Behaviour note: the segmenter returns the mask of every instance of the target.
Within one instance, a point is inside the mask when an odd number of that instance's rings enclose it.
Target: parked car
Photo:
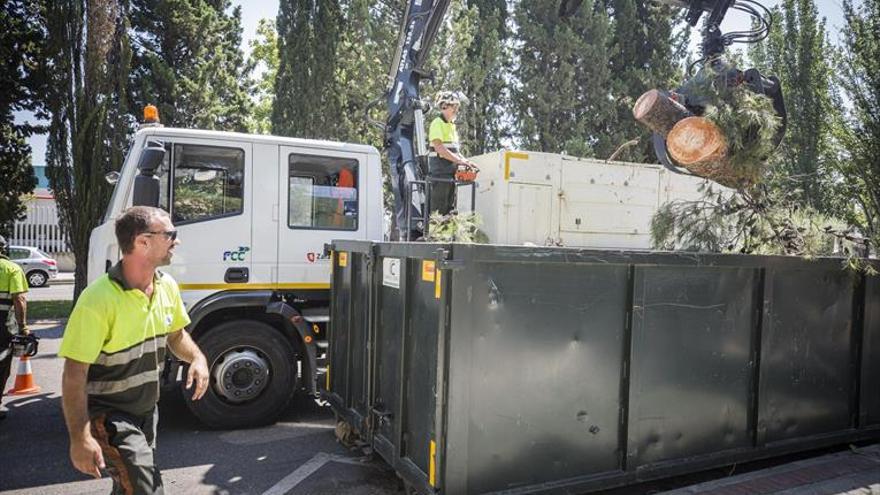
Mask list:
[[[58,273],[57,262],[47,254],[36,248],[23,246],[9,246],[9,259],[20,265],[25,272],[26,278],[30,287],[42,287],[47,285],[50,280],[56,278]]]

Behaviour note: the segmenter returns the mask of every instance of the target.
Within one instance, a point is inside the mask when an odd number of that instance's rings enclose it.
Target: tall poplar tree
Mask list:
[[[170,126],[235,131],[247,131],[249,117],[252,111],[250,68],[245,62],[241,46],[241,7],[231,9],[231,0],[131,0],[131,14],[134,43],[134,63],[132,79],[131,112],[137,116],[144,105],[151,103],[157,106],[163,123]]]
[[[583,1],[577,11],[560,18],[558,0],[536,0],[517,3],[514,14],[517,25],[515,54],[517,64],[513,100],[516,119],[519,123],[519,141],[522,146],[531,150],[549,152],[564,152],[581,156],[594,156],[604,136],[605,123],[611,114],[609,84],[610,80],[608,44],[609,22],[605,10],[590,0]]]
[[[845,32],[840,79],[844,90],[852,103],[852,107],[848,125],[842,139],[845,146],[845,156],[839,163],[839,171],[843,178],[844,196],[847,200],[847,218],[863,233],[872,240],[871,251],[876,255],[880,248],[880,0],[861,0],[860,5],[850,0],[844,0],[844,9],[847,28]]]
[[[255,102],[250,127],[252,131],[263,134],[271,132],[271,117],[275,94],[275,80],[277,76],[279,61],[277,37],[274,20],[266,19],[260,19],[256,33],[258,38],[250,41],[251,55],[250,64],[257,70],[262,71],[255,83]]]
[[[272,134],[307,138],[338,139],[344,135],[344,129],[340,120],[344,114],[342,91],[337,78],[337,60],[339,39],[343,29],[343,19],[339,0],[282,0],[277,21],[278,36],[279,66],[275,85],[276,95],[272,115]]]
[[[826,38],[825,21],[819,18],[814,0],[784,0],[773,12],[773,26],[769,37],[764,42],[750,46],[748,54],[752,63],[764,73],[778,76],[782,84],[788,118],[785,138],[776,155],[777,169],[783,178],[777,186],[798,194],[804,203],[822,211],[827,198],[824,194],[836,156],[832,143],[833,124],[840,112],[832,97],[832,85],[831,48]]]
[[[119,0],[55,0],[44,4],[43,19],[46,31],[46,49],[41,70],[47,80],[46,107],[51,114],[47,145],[47,175],[57,203],[62,227],[67,231],[75,260],[75,299],[85,286],[88,266],[88,242],[92,229],[100,223],[109,200],[111,189],[103,177],[109,171],[118,170],[124,157],[128,134],[126,88],[131,56],[126,11]]]

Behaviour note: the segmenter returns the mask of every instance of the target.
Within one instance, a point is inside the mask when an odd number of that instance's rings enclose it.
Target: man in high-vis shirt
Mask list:
[[[29,333],[26,324],[26,294],[28,290],[28,285],[23,271],[20,266],[6,258],[7,241],[4,237],[0,235],[0,402],[6,387],[6,383],[9,377],[13,355],[10,343],[16,328],[11,323],[9,316],[10,312],[14,313],[17,331],[25,335]],[[0,411],[0,421],[6,417],[6,411]]]
[[[443,215],[450,213],[455,203],[455,187],[453,181],[457,167],[476,169],[476,165],[465,158],[461,155],[458,135],[455,122],[461,103],[460,99],[455,93],[448,91],[441,91],[436,98],[435,106],[441,113],[430,123],[428,137],[430,145],[429,165],[429,173],[433,178],[445,179],[441,182],[433,182],[431,190],[429,212],[436,211]]]
[[[179,358],[190,364],[185,387],[195,387],[192,399],[199,400],[207,389],[209,377],[206,359],[184,328],[190,321],[182,302],[176,281],[156,268],[169,264],[179,241],[168,214],[161,209],[140,206],[127,209],[115,222],[116,235],[122,254],[122,260],[82,292],[68,321],[58,355],[66,358],[62,383],[64,414],[70,437],[70,457],[78,471],[100,478],[102,468],[113,478],[113,493],[138,494],[164,493],[159,469],[155,462],[155,447],[160,377],[164,367],[166,346]]]

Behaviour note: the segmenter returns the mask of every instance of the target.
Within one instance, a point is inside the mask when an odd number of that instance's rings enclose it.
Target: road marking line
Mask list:
[[[287,493],[308,477],[332,459],[327,453],[319,452],[308,461],[263,493],[263,495],[283,495]]]
[[[356,458],[319,452],[308,461],[263,493],[262,495],[284,495],[293,489],[307,478],[329,462],[334,462],[372,468],[378,467],[368,463],[367,458]]]

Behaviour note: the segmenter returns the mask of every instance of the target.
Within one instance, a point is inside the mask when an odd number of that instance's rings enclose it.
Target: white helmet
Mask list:
[[[437,93],[435,100],[435,105],[437,109],[441,110],[446,107],[452,105],[461,105],[462,101],[461,96],[457,92],[447,91],[441,91]]]

